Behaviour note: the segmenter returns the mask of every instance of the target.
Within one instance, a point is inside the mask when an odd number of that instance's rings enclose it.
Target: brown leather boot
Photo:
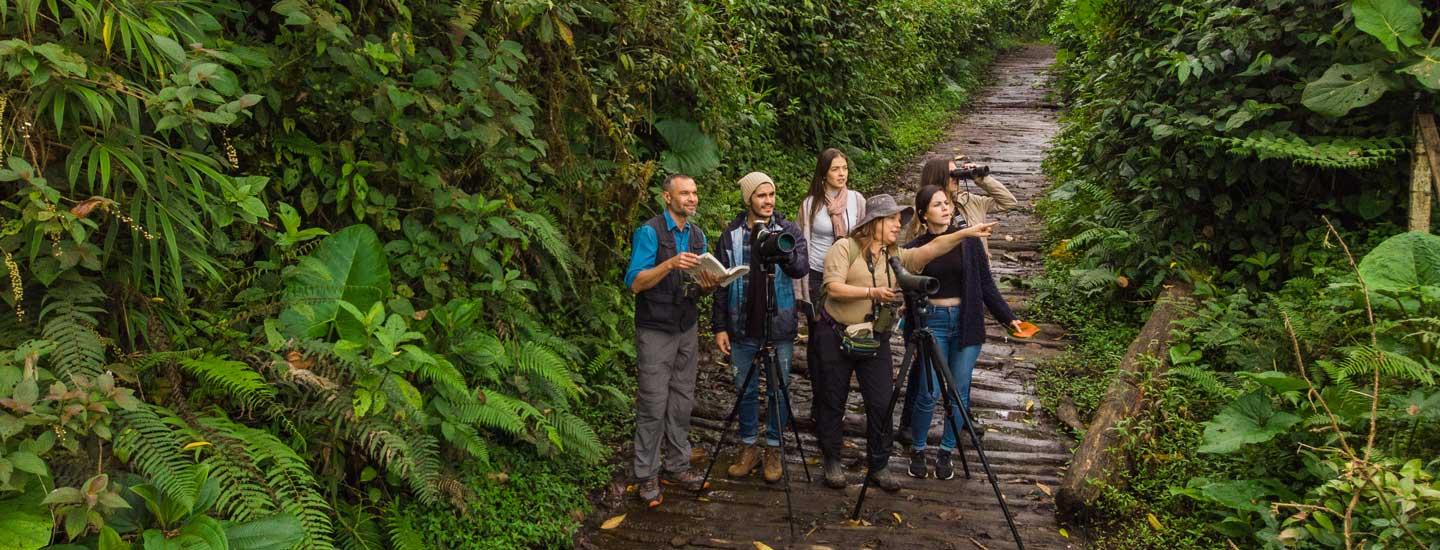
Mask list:
[[[781,479],[783,472],[783,465],[778,447],[767,447],[764,453],[763,466],[763,475],[766,482],[771,483],[777,482]]]
[[[760,453],[757,445],[745,445],[734,463],[729,467],[727,472],[730,477],[743,477],[750,474],[760,462]]]

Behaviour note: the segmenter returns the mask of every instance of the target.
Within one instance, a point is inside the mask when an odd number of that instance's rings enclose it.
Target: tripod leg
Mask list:
[[[744,381],[740,387],[741,391],[737,393],[736,399],[731,411],[727,417],[724,427],[718,435],[701,485],[702,489],[696,493],[702,492],[707,486],[715,464],[718,459],[725,438],[732,426],[737,421],[742,402],[744,389],[748,388],[750,383],[755,377],[759,366],[754,363],[760,359],[758,355],[750,366]]]
[[[778,423],[779,431],[778,438],[781,461],[782,482],[785,490],[790,537],[792,542],[797,539],[796,535],[795,518],[789,481],[788,470],[785,466],[786,455],[783,428],[784,418],[778,416],[781,409],[780,402],[783,387],[779,372],[777,352],[772,344],[767,344],[762,352],[764,358],[762,362],[766,365],[767,414],[773,414]],[[765,430],[768,437],[768,425]]]
[[[907,344],[898,374],[894,382],[884,418],[888,425],[892,420],[898,397],[902,388],[907,380],[910,369],[923,350],[912,343]],[[870,469],[867,465],[866,474],[863,479],[861,489],[851,517],[851,521],[858,521],[868,487],[871,475]]]
[[[973,422],[966,422],[964,429],[968,435],[995,494],[998,502],[1019,550],[1023,550],[1024,547],[1010,511],[1001,490],[996,477],[991,469],[979,438],[973,427]],[[966,418],[970,418],[970,412],[958,394],[952,374],[948,369],[940,369],[940,374],[944,383],[942,389],[948,398],[959,404],[962,413]],[[933,336],[927,333],[923,336],[928,340],[929,349],[938,351],[938,344],[934,341]],[[956,431],[957,441],[960,434]]]
[[[783,440],[786,424],[788,423],[794,437],[799,455],[806,478],[807,483],[812,482],[804,449],[797,425],[794,421],[794,415],[789,392],[789,376],[779,372],[778,361],[775,368],[777,372],[776,376],[769,379],[777,382],[785,409],[785,416],[781,417],[781,421],[779,425],[778,436]]]

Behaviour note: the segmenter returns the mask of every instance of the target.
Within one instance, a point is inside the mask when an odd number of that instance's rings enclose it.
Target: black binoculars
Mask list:
[[[985,177],[990,173],[990,168],[986,165],[975,165],[971,167],[961,168],[956,168],[948,173],[951,178],[972,180]]]

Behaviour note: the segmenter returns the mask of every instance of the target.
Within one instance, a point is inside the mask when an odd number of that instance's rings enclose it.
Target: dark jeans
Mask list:
[[[814,394],[816,433],[824,457],[834,460],[839,459],[842,446],[844,412],[849,393],[851,373],[857,377],[866,412],[867,464],[874,471],[886,467],[890,454],[891,421],[885,414],[892,388],[891,346],[887,335],[880,335],[881,346],[876,356],[868,359],[856,360],[845,356],[840,348],[840,337],[828,322],[819,322],[810,340],[811,349],[816,350],[819,362],[811,365]]]

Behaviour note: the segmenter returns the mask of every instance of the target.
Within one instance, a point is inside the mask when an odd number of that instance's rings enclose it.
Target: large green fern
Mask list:
[[[66,379],[73,375],[92,377],[97,376],[102,372],[105,359],[105,345],[95,329],[97,325],[96,314],[103,313],[104,309],[96,304],[101,303],[105,297],[100,288],[89,281],[59,284],[46,295],[46,305],[41,309],[40,320],[45,324],[42,333],[43,338],[54,343],[55,347],[51,355],[52,368],[57,376]]]

